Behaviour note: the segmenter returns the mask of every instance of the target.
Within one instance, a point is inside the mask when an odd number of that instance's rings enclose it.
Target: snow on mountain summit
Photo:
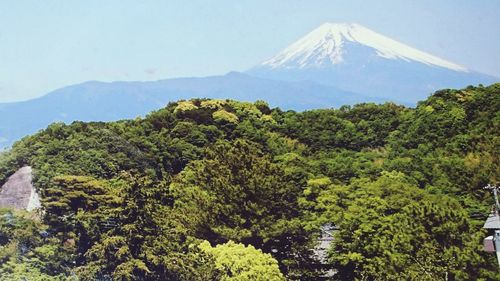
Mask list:
[[[415,61],[428,65],[442,67],[456,71],[463,72],[469,72],[466,68],[403,44],[380,34],[358,24],[332,23],[325,23],[320,26],[285,49],[277,55],[270,59],[262,63],[262,66],[274,69],[279,68],[291,69],[298,68],[323,67],[342,63],[350,46],[355,45],[360,45],[373,49],[375,55],[387,59],[400,59],[406,61]]]

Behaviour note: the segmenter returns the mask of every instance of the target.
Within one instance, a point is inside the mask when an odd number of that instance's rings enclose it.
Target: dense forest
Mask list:
[[[33,166],[35,184],[42,199],[42,209],[35,213],[0,209],[0,280],[410,280],[500,280],[496,256],[482,251],[482,240],[487,234],[482,226],[493,202],[492,196],[482,186],[500,181],[500,84],[490,85],[438,91],[413,109],[387,102],[380,105],[370,103],[300,112],[270,108],[264,100],[253,103],[228,100],[197,99],[173,102],[143,118],[113,122],[75,122],[69,125],[55,123],[34,135],[25,137],[0,156],[0,184],[18,169],[26,165]],[[325,259],[320,259],[315,251],[323,226],[334,226],[333,237]]]

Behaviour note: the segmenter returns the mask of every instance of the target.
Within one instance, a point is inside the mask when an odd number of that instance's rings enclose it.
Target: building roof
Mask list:
[[[488,217],[486,220],[484,225],[483,228],[488,229],[496,229],[500,230],[500,217],[497,212],[493,211]]]

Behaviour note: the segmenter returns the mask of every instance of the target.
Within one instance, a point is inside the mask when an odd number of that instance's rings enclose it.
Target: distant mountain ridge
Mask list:
[[[458,88],[481,83],[490,84],[500,80],[498,78],[475,72],[457,64],[416,49],[382,35],[358,24],[349,24],[325,23],[271,58],[251,69],[247,73],[261,77],[291,81],[309,80],[327,85],[333,85],[341,89],[375,97],[413,104],[424,99],[433,92],[442,88]]]
[[[200,98],[236,99],[244,101],[267,100],[272,106],[279,106],[285,109],[302,110],[323,107],[336,107],[346,104],[351,104],[368,101],[379,102],[384,100],[366,97],[352,92],[340,90],[334,87],[306,81],[298,82],[279,81],[254,77],[239,72],[231,72],[225,75],[200,78],[180,78],[146,82],[111,82],[111,83],[92,81],[66,87],[54,91],[42,97],[27,101],[14,103],[0,103],[0,115],[8,118],[0,118],[0,147],[5,147],[11,145],[13,141],[44,128],[51,123],[59,121],[68,123],[76,120],[85,121],[110,121],[133,118],[163,107],[169,102],[181,99]]]

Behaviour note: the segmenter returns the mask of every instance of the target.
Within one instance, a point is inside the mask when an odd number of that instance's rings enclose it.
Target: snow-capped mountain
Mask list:
[[[334,86],[353,92],[401,102],[413,103],[426,97],[434,91],[441,88],[463,87],[472,84],[483,83],[487,84],[492,83],[500,79],[478,73],[457,64],[416,49],[380,34],[358,24],[332,23],[325,23],[314,30],[260,65],[248,71],[251,74],[271,78],[275,78],[287,80],[310,80]]]
[[[374,49],[376,56],[388,59],[401,59],[407,61],[414,61],[439,67],[443,67],[458,71],[469,72],[466,68],[461,66],[418,50],[384,36],[358,24],[345,24],[325,23],[272,58],[264,62],[263,65],[273,68],[289,68],[326,67],[332,64],[338,64],[343,62],[345,56],[349,53],[347,47],[350,42],[360,44]]]

